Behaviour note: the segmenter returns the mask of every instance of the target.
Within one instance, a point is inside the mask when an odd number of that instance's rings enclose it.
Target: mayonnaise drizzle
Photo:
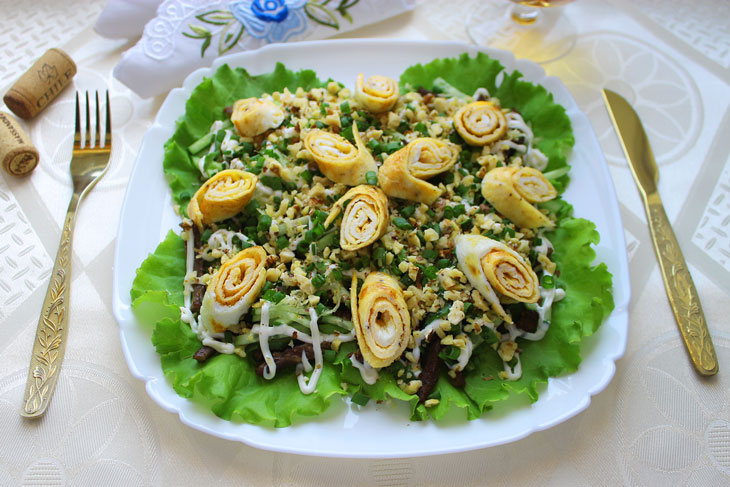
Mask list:
[[[208,332],[205,328],[200,326],[190,308],[192,292],[192,284],[198,282],[198,277],[196,273],[193,269],[194,265],[194,238],[192,228],[186,231],[186,275],[184,281],[184,288],[183,292],[184,300],[184,306],[180,307],[181,321],[188,324],[199,339],[203,345],[211,347],[220,353],[229,354],[234,353],[234,345],[230,343],[222,342]]]
[[[273,379],[276,373],[276,364],[271,353],[268,340],[272,333],[273,328],[269,326],[269,314],[270,304],[268,301],[264,301],[261,310],[261,320],[258,326],[259,345],[266,364],[263,373],[263,377],[268,380]]]
[[[318,317],[314,308],[309,308],[310,320],[310,329],[312,333],[312,337],[315,363],[313,373],[308,378],[301,372],[308,367],[309,363],[304,352],[303,353],[303,364],[297,364],[297,378],[300,389],[303,394],[311,394],[315,389],[323,368],[323,356],[321,346],[321,339],[318,326]],[[305,359],[307,364],[304,364]]]
[[[370,385],[375,384],[379,377],[378,370],[374,368],[364,361],[360,362],[353,353],[350,357],[350,360],[353,366],[359,370],[361,377],[365,383]]]
[[[466,344],[465,347],[460,349],[460,353],[456,363],[448,367],[452,370],[461,371],[464,370],[471,356],[473,349],[473,343],[467,335],[464,335],[464,339]]]
[[[205,250],[201,253],[200,257],[207,261],[212,261],[220,258],[222,254],[232,252],[234,247],[233,239],[237,238],[244,242],[250,242],[248,237],[245,234],[226,229],[219,229],[210,235]]]
[[[474,92],[473,97],[474,100],[477,100],[481,98],[487,101],[490,97],[489,93],[487,89],[483,87],[480,87]]]
[[[547,156],[534,146],[533,148],[534,139],[534,135],[531,129],[518,112],[508,112],[505,116],[509,128],[518,130],[524,134],[527,146],[509,141],[501,141],[500,143],[504,146],[513,148],[524,153],[523,161],[526,165],[542,171],[547,167],[548,161]]]
[[[420,334],[415,340],[415,345],[413,349],[413,354],[416,362],[418,362],[420,358],[420,346],[424,339],[427,339],[430,334],[437,329],[441,327],[442,323],[447,323],[446,320],[440,319],[436,319],[420,330]],[[449,327],[451,326],[449,323]]]
[[[517,362],[513,370],[506,361],[504,362],[505,380],[512,381],[518,380],[522,374],[521,362],[518,353],[515,353],[514,356],[516,358]]]

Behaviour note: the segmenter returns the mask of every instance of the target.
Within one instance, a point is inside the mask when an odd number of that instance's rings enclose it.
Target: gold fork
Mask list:
[[[68,310],[71,278],[72,244],[73,228],[77,209],[82,199],[108,169],[112,144],[109,94],[107,90],[106,95],[106,124],[104,142],[102,146],[101,121],[99,114],[99,95],[96,91],[96,132],[91,132],[89,95],[86,91],[85,136],[82,141],[81,117],[78,91],[76,94],[75,125],[73,152],[70,168],[73,184],[73,194],[69,204],[62,231],[60,243],[36,332],[21,414],[30,418],[42,416],[47,409],[60,373],[60,368],[64,355],[68,330]]]

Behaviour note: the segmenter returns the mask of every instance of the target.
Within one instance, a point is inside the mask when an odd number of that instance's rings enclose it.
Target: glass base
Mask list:
[[[496,2],[487,1],[478,6],[466,20],[466,31],[473,43],[480,47],[491,47],[512,51],[517,58],[526,58],[538,63],[546,63],[557,59],[565,55],[574,47],[576,40],[576,29],[572,22],[565,16],[561,7],[539,8],[534,22],[527,24],[516,22],[512,17],[512,3],[503,0]]]

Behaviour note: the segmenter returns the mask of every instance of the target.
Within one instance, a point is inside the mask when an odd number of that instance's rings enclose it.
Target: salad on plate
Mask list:
[[[535,402],[541,382],[579,367],[581,339],[595,332],[612,308],[611,277],[604,264],[593,265],[598,235],[592,222],[572,217],[572,206],[560,197],[570,179],[566,157],[574,142],[569,117],[543,87],[521,80],[518,71],[507,75],[500,63],[484,54],[464,55],[409,67],[398,80],[365,72],[353,80],[320,80],[312,70],[293,72],[279,64],[272,73],[254,76],[242,69],[224,65],[192,91],[176,132],[165,146],[164,170],[181,223],[139,267],[131,292],[136,317],[154,328],[152,339],[166,376],[178,394],[205,405],[221,418],[278,427],[324,412],[338,395],[363,408],[372,402],[403,401],[409,404],[411,420],[441,419],[452,409],[464,409],[467,419],[475,419],[512,394],[525,394]]]

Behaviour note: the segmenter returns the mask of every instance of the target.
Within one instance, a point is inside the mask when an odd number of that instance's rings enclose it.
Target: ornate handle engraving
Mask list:
[[[676,238],[657,193],[652,193],[645,198],[645,202],[651,235],[668,297],[676,320],[692,361],[701,375],[715,375],[719,369],[716,354],[702,309],[699,297]]]
[[[78,195],[74,194],[66,216],[51,278],[44,302],[36,333],[21,414],[30,418],[42,416],[49,404],[60,372],[60,367],[64,356],[68,326],[68,309],[71,274],[71,248],[75,215],[79,199]]]

